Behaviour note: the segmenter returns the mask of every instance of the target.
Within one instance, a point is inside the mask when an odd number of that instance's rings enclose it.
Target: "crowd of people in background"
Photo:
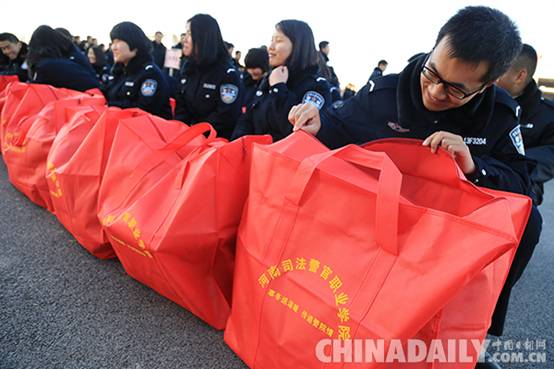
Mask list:
[[[516,26],[502,12],[484,7],[469,7],[461,10],[443,26],[432,51],[414,55],[400,74],[384,75],[388,62],[381,59],[371,73],[367,84],[358,92],[350,84],[341,90],[339,80],[330,62],[330,42],[320,41],[317,48],[310,26],[304,21],[288,19],[276,23],[269,45],[249,49],[241,65],[241,52],[224,39],[217,21],[208,14],[197,14],[189,19],[178,43],[170,48],[180,50],[178,65],[168,66],[162,32],[157,32],[151,41],[137,24],[125,21],[114,26],[110,33],[111,44],[106,47],[90,36],[83,40],[64,29],[42,25],[34,31],[28,45],[9,32],[0,34],[0,73],[17,75],[20,81],[40,83],[82,91],[98,88],[104,93],[109,105],[123,108],[136,107],[164,118],[179,120],[190,125],[202,122],[210,122],[221,137],[233,139],[252,134],[270,134],[275,142],[284,138],[297,129],[304,129],[332,148],[387,137],[419,138],[434,151],[441,146],[453,155],[464,172],[476,185],[526,194],[534,200],[534,208],[494,316],[490,334],[501,335],[511,288],[520,277],[532,254],[540,233],[542,221],[536,207],[542,203],[545,182],[554,177],[554,104],[542,96],[533,79],[537,63],[537,54],[531,45],[522,44]],[[174,111],[170,105],[171,97],[175,100]]]
[[[322,108],[355,96],[355,87],[349,84],[341,90],[339,80],[329,61],[330,43],[322,40],[316,50],[313,33],[308,24],[298,20],[284,20],[277,25],[269,47],[265,45],[249,49],[242,64],[242,53],[231,43],[224,40],[216,20],[207,14],[198,14],[188,20],[185,31],[180,36],[179,42],[168,49],[162,42],[164,36],[161,31],[155,32],[154,39],[150,40],[138,25],[131,22],[122,22],[112,28],[109,45],[99,44],[96,38],[88,36],[83,40],[66,29],[42,25],[34,31],[28,45],[11,33],[0,33],[0,74],[16,74],[20,81],[47,84],[83,91],[98,88],[104,93],[110,105],[122,107],[138,107],[165,118],[174,118],[189,124],[205,121],[210,122],[223,138],[239,137],[246,134],[269,134],[278,140],[292,132],[286,116],[292,106],[303,101],[310,101]],[[167,64],[167,50],[180,50],[178,66]],[[176,100],[174,112],[169,111],[169,97]]]

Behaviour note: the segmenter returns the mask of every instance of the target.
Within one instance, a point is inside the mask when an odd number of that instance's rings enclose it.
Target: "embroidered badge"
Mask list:
[[[325,102],[325,100],[323,96],[317,92],[313,91],[310,91],[306,92],[302,100],[303,103],[309,103],[313,105],[319,109],[319,110],[324,106]]]
[[[517,150],[521,155],[525,155],[525,151],[523,139],[520,128],[518,125],[517,127],[516,127],[510,131],[510,138],[513,144]]]
[[[152,79],[147,79],[142,83],[141,88],[141,94],[146,97],[150,97],[154,95],[156,93],[157,87],[158,82],[156,80]]]
[[[226,104],[231,104],[235,102],[238,96],[239,90],[239,89],[236,85],[230,84],[225,84],[220,87],[220,93],[221,101],[225,103]]]

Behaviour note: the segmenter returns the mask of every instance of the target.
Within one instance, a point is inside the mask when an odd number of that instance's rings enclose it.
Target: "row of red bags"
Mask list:
[[[49,209],[88,251],[100,258],[118,257],[128,274],[194,313],[213,327],[225,330],[225,341],[252,368],[298,368],[343,367],[343,363],[322,363],[314,353],[320,339],[420,339],[429,343],[434,339],[483,339],[532,206],[529,199],[523,196],[478,188],[467,181],[447,153],[432,154],[416,140],[381,140],[362,147],[350,145],[333,152],[302,131],[272,145],[268,136],[250,136],[231,142],[217,138],[209,123],[189,127],[177,121],[167,121],[136,109],[107,108],[100,92],[82,93],[40,85],[12,83],[0,94],[2,154],[12,183],[32,201]],[[473,368],[473,363],[436,363],[434,367]],[[398,363],[386,367],[427,368],[429,363],[412,364]],[[348,367],[378,367],[380,363],[350,363]],[[468,350],[476,360],[478,352],[469,346]]]

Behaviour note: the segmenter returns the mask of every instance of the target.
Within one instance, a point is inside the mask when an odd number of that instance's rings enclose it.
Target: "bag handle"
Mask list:
[[[171,141],[160,148],[156,150],[156,155],[150,155],[138,164],[133,171],[133,177],[138,175],[141,177],[153,168],[164,162],[164,161],[178,150],[193,140],[205,133],[209,132],[209,136],[203,143],[203,145],[207,145],[216,138],[216,130],[208,123],[199,123],[192,126],[180,134]]]
[[[397,233],[398,225],[400,195],[402,180],[402,175],[390,158],[384,153],[367,151],[355,145],[348,145],[342,148],[321,154],[313,155],[303,160],[297,170],[285,199],[294,205],[299,206],[305,193],[316,170],[323,162],[334,157],[364,167],[380,171],[378,185],[375,221],[376,243],[387,252],[394,255],[398,255],[398,237]]]
[[[47,85],[33,84],[28,84],[26,89],[21,90],[22,95],[17,104],[16,108],[11,117],[21,114],[21,111],[25,109],[29,105],[30,105],[26,99],[29,99],[32,94],[39,100],[42,105],[41,109],[37,112],[33,114],[29,115],[27,114],[20,117],[18,123],[22,122],[29,119],[30,117],[34,117],[39,115],[43,108],[53,101],[57,101],[57,96],[54,92],[52,87]],[[45,99],[43,95],[49,95],[54,98],[51,101],[45,102]],[[25,124],[24,129],[31,124],[27,123]],[[14,118],[9,118],[8,121],[12,119]],[[7,124],[7,121],[2,123]]]
[[[436,156],[436,163],[443,163],[440,167],[444,169],[439,172],[432,168],[426,168],[424,165],[419,168],[429,174],[433,174],[434,179],[439,180],[443,182],[452,184],[457,183],[460,179],[465,180],[465,173],[464,175],[454,158],[445,150],[440,146],[435,154]],[[418,139],[396,138],[386,138],[372,141],[362,146],[365,149],[372,151],[391,153],[391,157],[394,157],[394,152],[390,152],[399,145],[409,148],[419,153],[430,151],[430,148],[421,145],[423,141]]]
[[[82,105],[82,101],[80,97],[71,97],[53,101],[45,105],[37,114],[33,115],[26,119],[22,120],[18,130],[24,133],[12,142],[14,146],[23,146],[25,142],[30,129],[35,124],[37,120],[44,118],[43,111],[47,107],[52,109],[49,113],[51,120],[56,123],[57,129],[58,129],[66,123],[66,109],[76,107],[83,107],[88,105]]]

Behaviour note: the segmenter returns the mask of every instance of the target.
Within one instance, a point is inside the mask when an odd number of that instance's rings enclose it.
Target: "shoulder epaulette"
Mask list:
[[[496,102],[508,108],[515,116],[519,118],[521,115],[521,108],[517,102],[503,89],[495,87],[496,89],[495,94],[496,98]]]
[[[382,77],[376,78],[374,79],[376,80],[369,80],[367,85],[369,86],[369,93],[383,89],[385,89],[396,88],[398,83],[398,75],[396,74],[390,74]]]
[[[541,98],[541,102],[543,103],[549,107],[554,109],[554,101],[550,99],[542,97]]]

